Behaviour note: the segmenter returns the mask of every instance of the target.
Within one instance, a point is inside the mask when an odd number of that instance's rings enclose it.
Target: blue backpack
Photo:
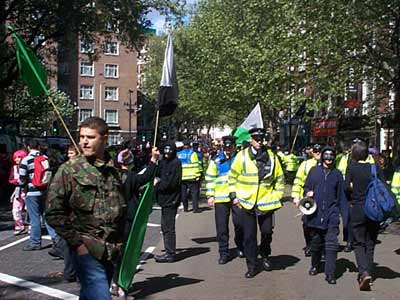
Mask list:
[[[364,206],[364,212],[366,216],[370,219],[374,221],[380,222],[384,220],[387,216],[395,207],[395,200],[393,196],[382,181],[377,177],[376,165],[371,163],[371,169],[372,179],[367,188],[367,195],[366,200]]]

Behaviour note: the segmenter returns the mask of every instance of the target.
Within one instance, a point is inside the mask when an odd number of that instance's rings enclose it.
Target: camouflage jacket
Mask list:
[[[122,195],[120,173],[112,164],[110,159],[107,163],[97,160],[91,164],[84,156],[79,156],[63,164],[57,172],[48,190],[45,216],[49,225],[53,227],[58,234],[64,238],[72,249],[75,249],[84,243],[90,254],[100,260],[111,260],[117,256],[121,247],[123,236],[123,230],[126,213],[126,202]]]

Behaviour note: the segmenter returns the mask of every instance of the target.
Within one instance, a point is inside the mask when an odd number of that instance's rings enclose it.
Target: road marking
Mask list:
[[[151,223],[147,223],[147,226],[150,227],[161,227],[161,225],[159,224]]]
[[[0,281],[6,282],[6,283],[29,289],[33,291],[53,297],[60,299],[67,300],[78,300],[79,298],[78,296],[65,292],[52,288],[42,285],[36,283],[31,281],[27,281],[23,279],[12,276],[2,273],[0,273]]]
[[[159,206],[153,206],[152,209],[155,210],[160,210],[163,209]]]
[[[18,240],[4,246],[0,247],[0,251],[4,250],[8,248],[18,244],[29,239],[30,237],[28,236],[23,238],[22,238]]]

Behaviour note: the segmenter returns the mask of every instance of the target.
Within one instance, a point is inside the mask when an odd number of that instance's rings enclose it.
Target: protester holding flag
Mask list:
[[[80,124],[80,144],[83,154],[72,159],[61,166],[55,176],[48,192],[46,218],[49,224],[54,227],[57,233],[65,239],[70,247],[77,275],[81,284],[80,299],[110,300],[111,295],[109,289],[114,269],[114,261],[119,257],[123,239],[123,235],[127,210],[127,201],[123,196],[120,173],[113,163],[105,149],[108,138],[108,127],[105,121],[98,117],[90,117]],[[153,159],[159,155],[158,150],[153,149]]]

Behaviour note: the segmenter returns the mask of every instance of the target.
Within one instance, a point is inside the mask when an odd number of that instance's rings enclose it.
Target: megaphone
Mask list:
[[[301,199],[299,205],[299,209],[303,215],[311,215],[316,211],[317,207],[317,205],[314,199],[309,197],[305,197]]]

